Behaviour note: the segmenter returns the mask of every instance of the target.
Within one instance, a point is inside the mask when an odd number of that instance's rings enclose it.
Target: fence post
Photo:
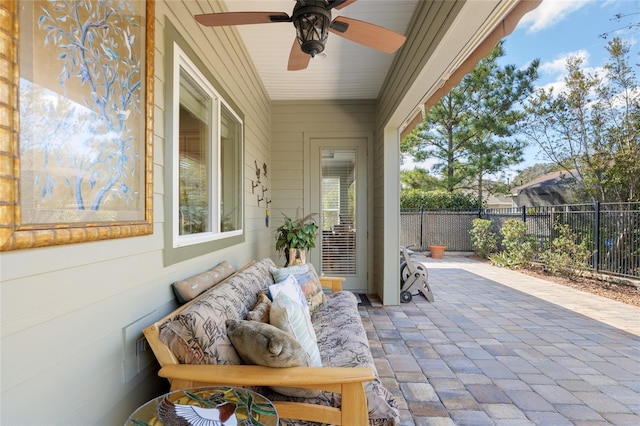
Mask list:
[[[522,220],[522,221],[526,223],[526,206],[523,205],[521,208],[522,210],[521,214]]]
[[[594,203],[594,239],[595,249],[593,261],[593,268],[596,273],[599,269],[600,249],[600,202],[598,201]]]
[[[424,252],[424,207],[421,207],[420,224],[420,250]]]

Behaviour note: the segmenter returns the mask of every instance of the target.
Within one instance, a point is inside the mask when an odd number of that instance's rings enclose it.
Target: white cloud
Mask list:
[[[563,92],[566,90],[566,84],[563,79],[559,79],[539,87],[538,88],[546,91],[553,90],[553,93],[556,94]]]
[[[571,52],[556,58],[551,61],[540,63],[539,70],[541,77],[539,81],[543,83],[538,87],[546,90],[553,88],[554,93],[558,93],[564,91],[566,87],[564,80],[567,75],[566,63],[569,57],[580,57],[583,61],[580,68],[588,75],[597,75],[603,77],[605,74],[603,66],[594,67],[589,65],[589,60],[591,56],[589,52],[585,50],[580,50]]]
[[[595,0],[543,0],[541,4],[535,9],[524,16],[519,24],[527,28],[527,32],[534,33],[553,26],[559,23],[565,19],[570,15]]]
[[[412,170],[416,168],[420,168],[430,170],[438,161],[434,159],[429,159],[422,162],[415,162],[412,157],[406,156],[401,166],[401,170]]]
[[[541,63],[539,67],[539,71],[544,73],[557,75],[558,74],[566,74],[566,62],[569,57],[577,57],[582,58],[583,62],[583,66],[587,64],[590,56],[589,52],[583,50],[579,50],[567,54],[550,61]]]

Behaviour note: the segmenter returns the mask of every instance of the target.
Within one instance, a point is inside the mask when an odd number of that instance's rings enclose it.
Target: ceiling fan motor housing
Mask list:
[[[297,32],[297,38],[300,44],[302,51],[314,57],[316,55],[323,52],[328,35],[328,30],[331,24],[331,12],[327,9],[326,4],[323,0],[309,0],[302,2],[297,2],[293,11],[292,20]]]

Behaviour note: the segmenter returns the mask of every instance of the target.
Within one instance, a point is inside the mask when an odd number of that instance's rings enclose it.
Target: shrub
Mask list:
[[[415,209],[436,210],[459,211],[477,211],[482,207],[482,203],[476,196],[459,192],[433,191],[426,192],[418,189],[413,189],[406,191],[402,191],[400,195],[400,203],[401,209]]]
[[[514,268],[528,267],[535,258],[537,251],[537,243],[535,237],[527,234],[527,225],[523,221],[515,219],[509,219],[503,225],[500,230],[502,237],[502,243],[504,250],[500,253],[488,256],[491,262],[499,266]]]
[[[477,218],[472,220],[472,228],[469,232],[473,251],[480,257],[487,258],[489,254],[496,252],[498,245],[498,237],[496,233],[492,231],[493,223],[489,220]]]
[[[589,264],[592,254],[584,240],[580,242],[577,234],[573,233],[567,224],[558,224],[553,227],[556,235],[545,250],[540,253],[540,260],[545,264],[545,268],[553,274],[574,278],[581,275],[589,268]]]

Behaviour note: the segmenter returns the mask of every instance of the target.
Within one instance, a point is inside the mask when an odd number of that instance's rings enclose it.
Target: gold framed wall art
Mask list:
[[[40,0],[30,1],[0,0],[0,182],[0,251],[136,236],[152,233],[153,167],[154,1],[127,0],[111,1],[88,0],[80,1]]]

